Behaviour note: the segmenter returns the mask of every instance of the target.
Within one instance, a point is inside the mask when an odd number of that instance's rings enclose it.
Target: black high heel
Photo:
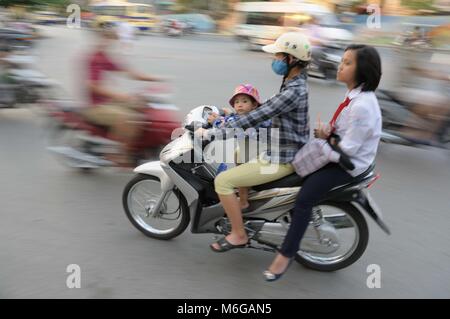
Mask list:
[[[291,258],[286,268],[283,272],[279,274],[275,274],[271,272],[268,270],[264,271],[263,274],[265,278],[266,281],[271,282],[275,281],[281,278],[283,275],[288,269],[292,263],[292,262],[294,259],[295,258]]]

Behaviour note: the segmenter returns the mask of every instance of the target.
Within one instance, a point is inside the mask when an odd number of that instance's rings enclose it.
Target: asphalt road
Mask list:
[[[83,175],[64,167],[46,151],[47,137],[43,120],[34,109],[0,110],[0,298],[399,298],[450,298],[450,153],[434,149],[419,149],[381,144],[376,166],[382,177],[370,190],[392,231],[391,237],[386,235],[369,219],[370,238],[367,250],[359,261],[346,269],[333,273],[319,273],[294,264],[282,280],[271,284],[264,281],[261,273],[271,262],[272,254],[253,250],[238,250],[223,254],[215,254],[208,248],[212,235],[194,235],[187,231],[172,241],[160,241],[147,238],[131,226],[122,209],[121,192],[133,174],[113,169],[102,169],[91,175]],[[262,53],[245,51],[229,38],[210,36],[194,36],[179,39],[145,35],[139,39],[132,54],[125,56],[120,48],[115,51],[132,66],[150,74],[169,76],[174,89],[174,102],[185,112],[200,104],[225,105],[236,84],[248,82],[258,87],[264,99],[278,91],[280,80],[270,69],[270,59]],[[92,33],[55,27],[46,29],[49,38],[42,40],[34,50],[39,57],[38,68],[61,83],[69,96],[78,97],[78,84],[82,83],[80,61],[89,44]],[[345,87],[310,80],[310,101],[312,126],[319,112],[322,119],[328,118],[345,93]],[[69,274],[66,270],[71,263],[81,267],[81,289],[70,289],[65,285]],[[365,283],[368,277],[367,266],[378,264],[381,270],[381,288],[369,289]],[[382,85],[388,85],[396,62],[387,54],[383,54],[385,74]],[[114,77],[109,80],[120,90],[131,91],[143,85]]]

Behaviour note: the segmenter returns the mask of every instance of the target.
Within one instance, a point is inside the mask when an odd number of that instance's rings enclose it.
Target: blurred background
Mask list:
[[[140,0],[134,1],[0,0],[0,217],[0,298],[129,298],[450,298],[450,264],[450,218],[450,0],[387,0],[359,1],[343,0],[260,2],[225,0]],[[388,237],[370,221],[371,237],[366,253],[357,263],[336,273],[320,273],[295,266],[278,285],[269,286],[262,281],[261,273],[273,258],[270,254],[253,251],[242,251],[221,255],[213,254],[207,246],[212,239],[210,235],[194,235],[187,231],[170,243],[146,238],[131,226],[122,210],[121,196],[124,186],[133,175],[129,166],[155,158],[189,111],[199,105],[226,106],[235,87],[243,82],[257,86],[263,100],[277,93],[282,80],[271,71],[271,56],[261,51],[261,46],[270,43],[285,31],[298,31],[307,34],[313,45],[313,59],[308,69],[311,126],[319,115],[322,120],[330,118],[347,89],[335,81],[337,68],[346,46],[352,42],[374,45],[382,56],[383,76],[377,94],[383,117],[383,136],[379,149],[376,169],[382,176],[371,191],[393,233]],[[123,129],[114,137],[106,128],[106,116],[94,123],[83,113],[93,105],[106,102],[97,100],[100,91],[109,97],[107,102],[131,111],[112,124]],[[82,269],[82,289],[66,288],[66,266],[77,263]],[[382,286],[379,290],[366,288],[367,268],[371,264],[381,265]],[[68,7],[76,3],[80,8],[79,20]],[[136,126],[127,125],[129,117],[139,117]],[[116,156],[126,149],[130,162]]]

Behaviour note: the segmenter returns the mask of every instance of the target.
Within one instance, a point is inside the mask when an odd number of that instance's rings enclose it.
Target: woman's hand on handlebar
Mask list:
[[[220,115],[216,113],[212,112],[208,115],[208,116],[207,120],[209,124],[213,124],[213,123],[216,119],[220,117]]]
[[[226,108],[222,108],[222,110],[225,116],[228,116],[232,114],[233,113],[230,109]]]

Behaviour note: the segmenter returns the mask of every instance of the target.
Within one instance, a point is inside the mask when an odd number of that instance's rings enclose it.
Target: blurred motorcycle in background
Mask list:
[[[308,69],[308,75],[312,77],[324,79],[330,81],[336,81],[337,72],[343,56],[346,47],[351,43],[353,36],[350,32],[338,26],[332,25],[321,25],[317,27],[316,35],[310,38],[313,46],[310,65]]]
[[[332,81],[332,80],[336,80],[337,73],[344,51],[345,47],[337,43],[329,43],[319,47],[313,47],[312,54],[311,62],[308,68],[308,75],[315,78],[319,78]]]
[[[181,22],[174,19],[171,19],[164,21],[162,25],[162,30],[165,35],[174,37],[183,36],[185,30],[184,29],[184,24]]]
[[[379,90],[376,93],[382,113],[383,121],[383,131],[381,140],[385,142],[413,146],[430,146],[450,150],[450,97],[448,89],[450,81],[450,65],[449,54],[442,51],[414,54],[407,48],[407,52],[401,51],[403,64],[398,71],[400,76],[399,85]]]
[[[107,128],[95,125],[86,120],[81,111],[83,107],[72,101],[61,99],[48,99],[41,102],[48,116],[51,120],[50,146],[48,150],[54,154],[69,167],[81,169],[86,172],[95,168],[115,166],[121,165],[107,158],[109,154],[119,154],[121,150],[121,145],[115,138],[110,136]],[[142,115],[142,121],[138,123],[143,129],[142,135],[136,140],[134,147],[134,159],[136,163],[150,158],[156,154],[171,140],[172,132],[180,126],[179,117],[179,109],[171,103],[167,88],[161,87],[151,87],[137,94],[142,104],[140,108]]]
[[[432,48],[432,43],[429,34],[432,29],[436,27],[435,25],[417,24],[407,23],[402,24],[403,29],[400,33],[395,39],[392,44],[393,44],[401,48],[418,49],[428,49]]]
[[[432,146],[445,149],[450,150],[450,111],[446,114],[440,115],[439,123],[439,127],[434,127],[435,122],[423,116],[420,116],[412,111],[414,106],[411,102],[404,99],[394,92],[383,90],[377,90],[376,94],[381,108],[383,123],[383,127],[381,139],[382,142],[410,146]],[[406,128],[416,129],[421,127],[432,127],[434,134],[433,139],[416,138],[404,134]],[[435,120],[438,115],[435,115]]]
[[[45,90],[52,86],[54,82],[46,76],[35,69],[36,59],[35,57],[24,52],[18,53],[13,51],[13,47],[10,47],[11,43],[3,43],[2,56],[0,59],[0,108],[12,108],[18,105],[37,103]]]

